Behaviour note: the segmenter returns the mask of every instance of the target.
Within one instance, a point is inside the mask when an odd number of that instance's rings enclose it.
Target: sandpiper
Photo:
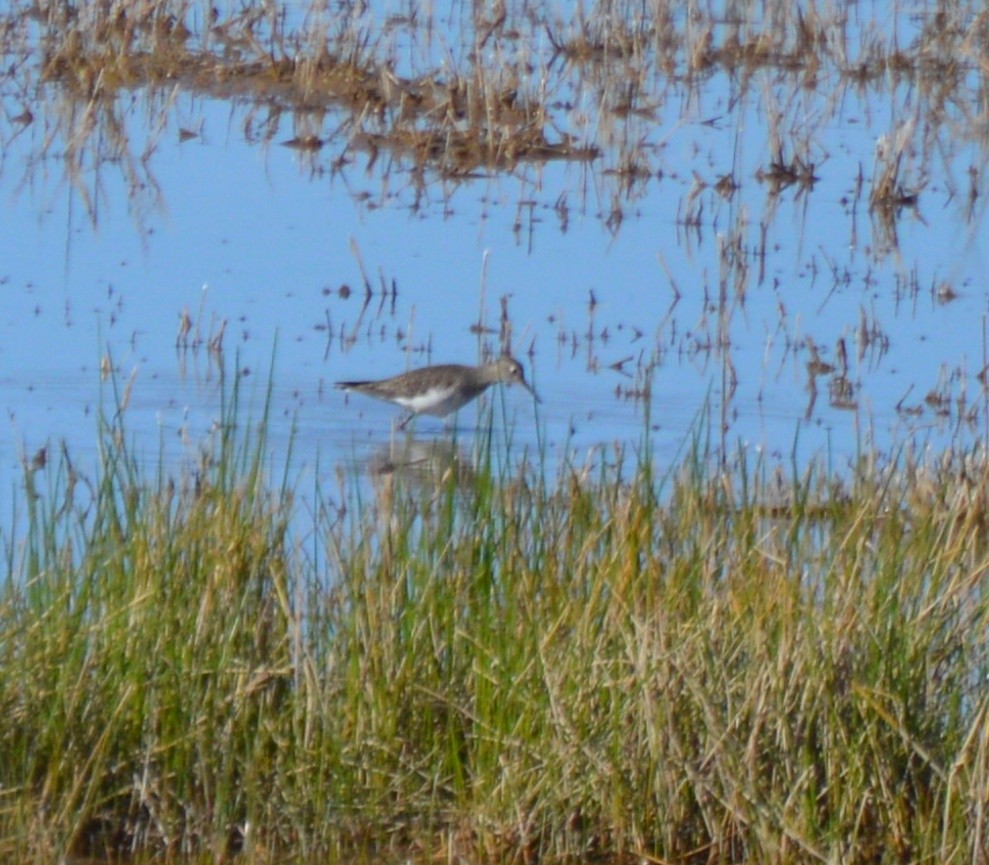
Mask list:
[[[504,355],[496,360],[476,367],[456,364],[444,364],[425,367],[381,380],[336,382],[336,388],[355,391],[376,398],[395,403],[409,410],[410,414],[398,425],[402,430],[410,420],[419,414],[427,414],[443,418],[477,397],[491,385],[497,383],[519,383],[539,402],[539,397],[525,379],[522,365],[512,357]]]

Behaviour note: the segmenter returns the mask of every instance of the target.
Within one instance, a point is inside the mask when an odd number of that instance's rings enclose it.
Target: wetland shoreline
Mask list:
[[[16,0],[1,14],[3,181],[45,213],[67,213],[64,274],[0,273],[11,299],[0,358],[38,362],[91,311],[100,324],[92,390],[57,367],[50,382],[4,370],[4,394],[52,389],[54,406],[79,398],[78,413],[32,415],[5,404],[17,444],[0,583],[0,862],[150,861],[603,863],[984,863],[989,843],[989,456],[989,364],[979,262],[961,264],[927,224],[978,243],[986,198],[989,17],[980,5],[940,0],[882,17],[883,4],[766,2],[749,18],[716,4],[599,2],[567,18],[541,0],[453,4],[449,19],[411,2],[384,16],[374,4],[311,4]],[[376,462],[354,460],[357,444],[382,443],[382,416],[321,401],[326,380],[377,377],[367,354],[397,345],[407,368],[430,361],[434,337],[479,308],[465,344],[436,346],[467,362],[510,348],[524,356],[547,406],[517,422],[488,402],[464,439],[404,440]],[[228,135],[261,152],[282,144],[326,201],[285,221],[321,224],[299,248],[319,263],[299,275],[284,264],[219,315],[207,305],[203,274],[227,275],[238,291],[273,257],[244,173],[213,212],[219,164],[166,144],[208,140],[202,102],[229,105]],[[487,296],[488,249],[482,252],[480,303],[459,284],[417,319],[410,283],[441,296],[418,247],[410,257],[425,271],[397,279],[387,256],[430,214],[446,228],[480,184],[482,204],[467,213],[468,232],[500,211],[516,247],[552,249],[522,278],[507,272]],[[99,299],[70,292],[69,238],[92,252],[113,201],[133,223],[127,242],[163,243],[165,200],[185,183],[197,187],[191,231],[161,256],[189,267],[122,292],[134,246],[108,244],[114,267],[79,268]],[[283,344],[307,358],[277,410],[273,380],[258,418],[240,404],[260,323],[280,323],[295,290],[310,308]],[[548,245],[546,222],[569,240],[588,216],[617,250],[598,285],[583,273],[554,300],[517,312],[547,287],[547,258],[583,260],[581,248]],[[191,390],[142,390],[163,368],[147,347],[180,312],[175,365],[203,368],[206,422],[197,427]],[[733,448],[738,417],[790,384],[796,433]],[[934,334],[945,355],[910,380],[878,378],[894,351],[904,365]],[[591,428],[616,406],[634,406],[635,427],[609,426],[575,457],[574,428]],[[796,457],[800,434],[844,429],[839,458],[827,456]],[[903,436],[875,449],[868,399],[884,397]],[[401,212],[364,261],[357,224],[388,208]],[[244,211],[256,218],[236,247],[237,221],[211,246],[204,223]],[[95,414],[93,466],[66,439]],[[455,241],[438,232],[429,250],[451,282]],[[317,403],[303,459],[293,411]],[[834,234],[804,237],[807,214],[820,205]],[[939,316],[966,302],[956,334],[944,341]],[[619,245],[638,223],[648,223],[639,257]],[[354,208],[338,222],[325,219],[339,190]],[[165,461],[167,430],[183,441],[182,459]],[[155,172],[170,161],[182,169],[169,190]],[[328,424],[348,430],[323,461]],[[149,435],[161,441],[158,461],[144,456]],[[48,258],[50,229],[30,236]],[[199,311],[178,298],[193,282]],[[861,138],[828,138],[843,122]],[[852,307],[828,316],[846,291]],[[125,345],[132,372],[113,360]]]
[[[294,535],[295,482],[268,477],[264,424],[238,418],[235,399],[201,461],[176,476],[142,470],[127,450],[120,421],[104,420],[102,468],[88,479],[66,457],[24,467],[26,532],[5,542],[7,573],[0,599],[0,860],[14,862],[239,856],[254,862],[459,858],[475,861],[977,861],[988,837],[981,816],[989,783],[987,546],[989,463],[983,453],[960,454],[935,464],[863,462],[847,482],[819,469],[788,478],[741,458],[728,468],[695,448],[661,473],[642,449],[603,455],[599,464],[563,466],[552,479],[494,429],[477,440],[467,468],[382,472],[372,490],[351,480],[334,493],[317,487],[311,536]]]

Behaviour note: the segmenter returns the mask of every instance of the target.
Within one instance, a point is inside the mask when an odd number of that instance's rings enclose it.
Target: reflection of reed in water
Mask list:
[[[520,165],[562,161],[604,166],[593,175],[609,205],[591,208],[616,232],[632,204],[663,177],[670,120],[695,123],[693,100],[670,98],[682,88],[685,97],[711,74],[768,72],[778,83],[771,91],[751,88],[757,106],[769,121],[751,152],[770,154],[754,171],[773,195],[790,186],[809,193],[815,188],[817,155],[829,147],[821,141],[868,85],[880,88],[890,72],[927,96],[910,116],[879,137],[869,193],[877,240],[884,249],[895,249],[898,211],[916,208],[935,159],[969,159],[957,142],[982,142],[984,113],[962,70],[982,68],[984,19],[950,2],[906,45],[881,4],[853,19],[842,4],[795,17],[792,3],[774,0],[772,14],[723,22],[718,15],[672,15],[664,2],[643,17],[635,4],[595,4],[575,20],[561,20],[554,3],[497,4],[502,12],[492,20],[488,4],[467,4],[444,26],[433,15],[396,17],[384,28],[364,3],[305,4],[306,14],[277,14],[262,0],[208,5],[206,17],[186,0],[132,0],[96,3],[6,3],[0,17],[7,119],[0,134],[4,146],[34,125],[39,156],[55,154],[94,223],[105,188],[104,168],[121,173],[138,220],[165,206],[151,167],[165,132],[174,129],[179,143],[203,137],[205,122],[179,96],[244,105],[243,115],[230,122],[251,146],[280,143],[304,155],[314,178],[355,170],[405,171],[418,206],[429,167],[440,179],[462,182],[489,171],[516,172]],[[679,206],[683,226],[705,227],[703,189],[730,198],[740,189],[741,166],[708,182],[706,166],[695,171],[696,184]],[[548,198],[566,232],[572,201],[582,198],[579,185]],[[403,52],[399,44],[436,44],[458,38],[467,50]],[[972,166],[969,210],[983,197],[980,164]],[[726,124],[736,126],[753,102],[743,89]],[[850,49],[863,31],[871,34],[866,49]],[[681,117],[670,117],[664,105],[683,103]],[[532,68],[541,69],[540,86],[533,86]],[[820,94],[808,111],[806,93]]]

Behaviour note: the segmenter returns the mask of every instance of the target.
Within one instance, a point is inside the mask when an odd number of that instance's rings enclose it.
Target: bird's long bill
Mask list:
[[[541,399],[535,391],[533,387],[523,378],[519,379],[519,383],[532,395],[536,403],[542,403]]]

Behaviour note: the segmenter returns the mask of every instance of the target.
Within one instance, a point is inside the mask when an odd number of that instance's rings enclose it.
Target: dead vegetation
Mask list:
[[[447,18],[412,5],[388,16],[369,5],[349,2],[298,7],[259,0],[224,9],[181,0],[73,4],[64,0],[16,0],[0,18],[5,70],[0,138],[6,141],[34,125],[40,158],[64,148],[67,170],[91,207],[100,183],[77,175],[85,164],[95,174],[107,162],[121,165],[133,189],[155,188],[148,161],[180,95],[223,100],[242,106],[244,134],[254,143],[287,145],[309,154],[319,172],[338,172],[357,162],[367,171],[404,173],[419,191],[432,179],[459,181],[506,172],[537,171],[548,162],[596,163],[597,181],[605,180],[603,219],[617,231],[628,203],[673,170],[665,151],[672,124],[712,123],[697,111],[694,93],[714,77],[726,78],[730,100],[720,128],[740,125],[747,105],[756,104],[769,120],[762,162],[753,172],[772,196],[792,186],[810,192],[827,161],[818,133],[841,119],[849,93],[864,100],[883,92],[895,103],[892,124],[877,151],[869,202],[880,232],[895,246],[895,221],[902,208],[920,205],[927,173],[924,162],[965,142],[984,143],[989,137],[989,119],[980,98],[989,50],[989,14],[957,0],[935,0],[907,18],[880,21],[874,12],[829,1],[802,9],[780,0],[743,19],[713,3],[688,16],[677,4],[620,2],[579,8],[567,19],[545,2],[455,4]],[[136,101],[147,104],[151,136],[139,144],[130,141],[126,114]],[[750,179],[721,164],[701,184],[715,189],[718,177],[734,176],[729,195]],[[197,133],[178,122],[183,140]]]

